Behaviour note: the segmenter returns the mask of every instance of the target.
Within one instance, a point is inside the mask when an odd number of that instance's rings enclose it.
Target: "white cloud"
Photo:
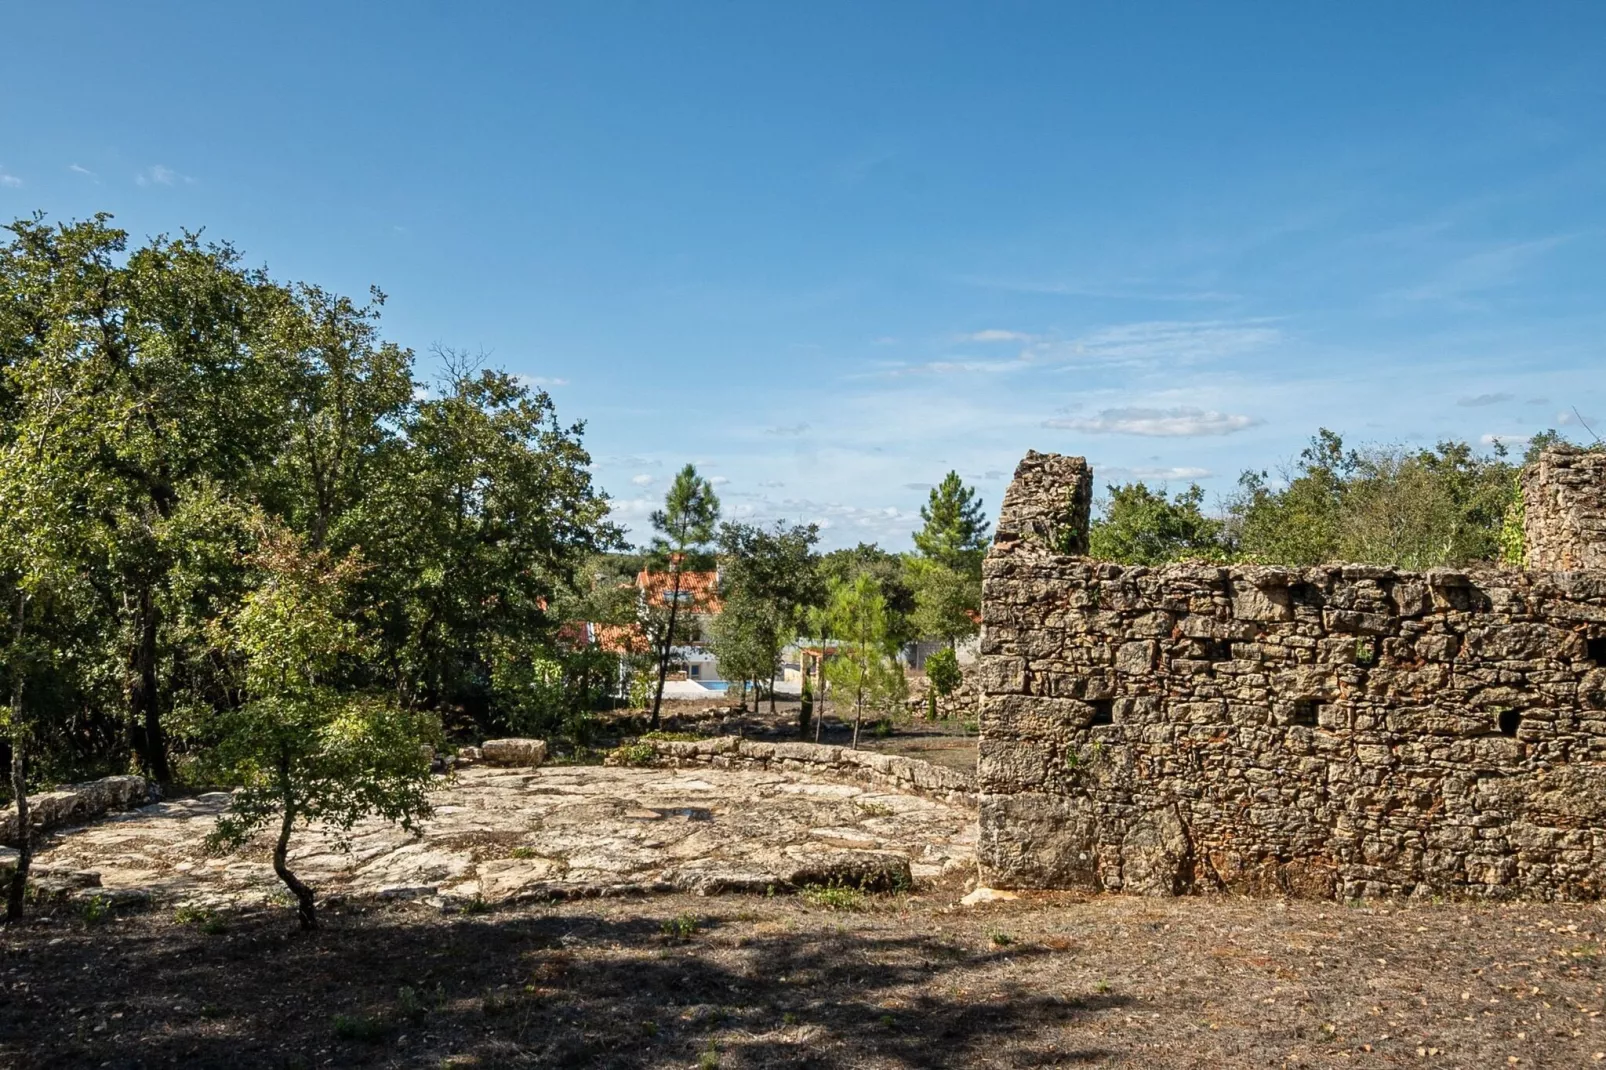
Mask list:
[[[711,486],[717,487],[727,485],[730,481],[728,477],[720,475],[709,477],[708,481]]]
[[[1101,468],[1095,468],[1094,475],[1100,478],[1172,481],[1170,480],[1197,480],[1211,478],[1216,474],[1207,468],[1184,466],[1160,467],[1134,467],[1110,466]]]
[[[515,379],[523,385],[540,388],[565,386],[569,384],[569,380],[565,378],[540,376],[516,375]]]
[[[1026,333],[1002,329],[985,329],[962,336],[962,340],[981,343],[1008,342],[1028,342],[1033,340],[1034,336]]]
[[[915,491],[929,491],[934,489],[934,485],[928,483],[910,482],[903,485],[905,489]]]
[[[807,423],[799,423],[794,425],[766,428],[766,434],[781,436],[800,436],[807,432],[811,426]]]
[[[76,163],[73,163],[68,166],[68,171],[88,177],[98,182],[99,178],[97,173]]]
[[[1159,437],[1185,437],[1228,434],[1253,426],[1257,422],[1253,417],[1183,406],[1167,409],[1132,407],[1106,409],[1091,417],[1053,419],[1043,422],[1045,427],[1101,434],[1112,433]]]
[[[1478,407],[1499,404],[1513,400],[1515,395],[1504,392],[1498,393],[1487,393],[1459,398],[1455,404],[1462,407]]]
[[[1150,321],[1119,325],[1099,329],[1070,342],[1049,347],[1043,356],[1073,364],[1143,364],[1158,361],[1173,362],[1215,359],[1263,348],[1283,341],[1283,332],[1264,318],[1238,321]]]
[[[784,487],[785,483],[781,481],[761,481],[756,485],[762,488],[774,489]]]
[[[1517,434],[1488,433],[1481,436],[1480,441],[1483,445],[1491,445],[1500,444],[1509,447],[1526,445],[1530,440],[1529,436]]]
[[[173,186],[180,183],[190,184],[196,181],[191,177],[180,173],[164,165],[155,164],[136,174],[135,178],[136,184],[143,186],[154,185]]]
[[[8,172],[2,167],[0,167],[0,187],[15,188],[21,187],[24,184],[22,179]]]
[[[649,486],[656,481],[656,477],[643,473],[632,477],[631,482],[638,486],[644,487]]]
[[[1575,409],[1558,412],[1555,418],[1558,424],[1565,426],[1576,425],[1591,427],[1596,426],[1599,422],[1595,417],[1582,414]]]

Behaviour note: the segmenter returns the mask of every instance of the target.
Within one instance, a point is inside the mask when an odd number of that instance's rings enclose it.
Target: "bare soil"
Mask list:
[[[1606,910],[1597,905],[1342,904],[1213,898],[1166,900],[1048,895],[972,908],[955,905],[964,888],[958,884],[828,904],[800,897],[600,899],[448,917],[411,905],[328,909],[320,932],[299,934],[287,908],[184,918],[154,913],[107,919],[36,918],[0,935],[0,1067],[509,1067],[1037,1067],[1587,1067],[1606,1061],[1602,947]]]

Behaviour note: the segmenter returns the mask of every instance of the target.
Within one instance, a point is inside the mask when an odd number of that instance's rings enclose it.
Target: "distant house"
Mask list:
[[[718,671],[717,659],[708,647],[708,621],[719,613],[722,605],[718,595],[719,572],[715,571],[686,571],[679,574],[678,588],[673,572],[642,569],[633,583],[637,592],[639,622],[627,625],[585,624],[587,636],[604,650],[620,654],[652,653],[648,632],[644,624],[649,612],[665,609],[673,602],[678,603],[676,631],[684,637],[672,648],[672,662],[683,666],[683,670],[671,672],[668,678],[704,685],[721,685],[710,690],[723,690],[724,682]]]

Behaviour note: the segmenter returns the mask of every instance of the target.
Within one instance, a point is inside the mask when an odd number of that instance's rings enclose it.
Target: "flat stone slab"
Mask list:
[[[762,891],[835,881],[889,885],[931,879],[974,864],[975,815],[940,802],[778,770],[569,767],[520,770],[475,766],[438,781],[434,814],[416,835],[377,819],[359,824],[344,842],[317,826],[296,831],[289,863],[319,894],[461,903],[482,899],[489,903],[659,891]],[[270,843],[266,838],[230,855],[208,855],[203,842],[230,798],[216,792],[124,812],[60,834],[39,854],[37,864],[55,870],[98,874],[101,889],[138,891],[159,902],[246,906],[278,897],[283,890],[270,865]]]

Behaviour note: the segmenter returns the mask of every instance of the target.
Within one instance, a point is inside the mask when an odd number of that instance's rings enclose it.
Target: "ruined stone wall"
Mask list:
[[[1164,895],[1216,889],[1343,898],[1418,894],[1594,898],[1606,884],[1606,571],[1411,573],[1373,567],[1130,567],[1057,554],[1030,537],[996,542],[985,565],[981,673],[983,699],[978,770],[981,880],[998,887],[1082,887]]]
[[[1525,563],[1532,570],[1606,570],[1606,451],[1588,451],[1566,446],[1547,449],[1522,474]]]

